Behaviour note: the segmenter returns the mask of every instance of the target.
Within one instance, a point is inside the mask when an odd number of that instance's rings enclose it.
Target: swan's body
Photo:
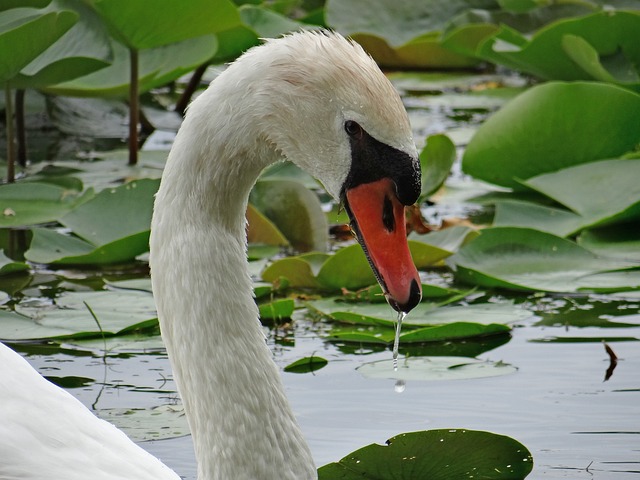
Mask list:
[[[413,203],[419,192],[417,157],[404,107],[389,82],[363,50],[335,34],[302,33],[275,40],[249,51],[229,67],[191,106],[170,153],[157,197],[152,225],[151,256],[152,281],[162,333],[193,436],[199,480],[308,479],[317,477],[312,457],[285,396],[283,386],[260,327],[246,260],[245,213],[249,191],[263,168],[285,156],[321,180],[328,192],[345,203],[361,240],[365,242],[372,263],[393,307],[407,311],[419,301],[420,293],[415,270],[406,249],[402,203]],[[85,411],[79,421],[57,426],[68,438],[39,440],[34,448],[30,438],[19,439],[30,451],[23,461],[40,462],[45,473],[50,454],[72,457],[75,448],[94,451],[83,436],[105,431],[106,459],[121,453],[143,463],[143,470],[158,469],[146,477],[123,464],[124,475],[114,470],[115,459],[108,461],[107,475],[99,476],[88,463],[79,478],[112,479],[178,478],[172,472],[130,442],[122,448],[123,435]],[[44,396],[59,397],[59,408],[74,410],[78,402],[28,371],[26,363],[4,348],[0,350],[0,362],[15,362],[17,373],[5,376],[4,363],[0,365],[0,406],[13,399],[10,391],[24,379]],[[0,414],[0,479],[73,478],[80,465],[69,463],[70,475],[37,475],[34,471],[9,470],[3,448],[13,427],[4,425],[4,412]],[[77,438],[67,452],[63,443]],[[38,436],[37,428],[25,435]]]

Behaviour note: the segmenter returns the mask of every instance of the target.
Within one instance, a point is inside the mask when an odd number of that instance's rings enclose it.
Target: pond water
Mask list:
[[[529,309],[531,317],[516,324],[511,334],[478,340],[407,348],[400,344],[400,365],[405,357],[459,355],[508,364],[516,368],[514,373],[495,377],[422,381],[409,379],[403,392],[398,393],[393,379],[367,379],[356,368],[375,361],[391,359],[391,349],[334,343],[322,339],[329,324],[306,316],[304,310],[295,311],[294,321],[282,326],[264,326],[274,359],[281,368],[300,358],[314,354],[330,360],[327,366],[311,374],[282,373],[287,393],[319,467],[369,443],[381,443],[398,433],[425,429],[458,428],[485,430],[510,436],[523,443],[534,456],[535,468],[529,478],[622,479],[640,477],[640,295],[521,295],[489,292],[476,294],[472,301],[504,302],[511,300]],[[101,340],[55,344],[12,344],[41,373],[62,385],[100,416],[120,424],[124,412],[170,407],[149,424],[143,414],[140,420],[147,431],[157,429],[161,438],[168,428],[176,438],[142,442],[143,447],[156,455],[186,479],[195,479],[196,471],[191,440],[186,431],[166,354],[158,336],[147,338],[126,338],[104,345]],[[393,79],[404,92],[418,144],[430,133],[446,131],[461,149],[479,122],[525,84],[521,79],[484,76],[398,76]],[[0,285],[21,301],[45,308],[61,291],[103,288],[103,275],[111,280],[147,277],[143,267],[122,272],[60,271],[38,270],[25,285]],[[449,195],[439,206],[425,208],[424,213],[431,221],[474,211],[463,199],[476,187],[455,168],[450,184]],[[506,84],[500,95],[481,96],[470,92],[469,87],[496,81]],[[425,273],[425,279],[451,285],[451,277],[438,270]],[[603,339],[619,359],[613,370]],[[135,424],[124,424],[136,438]]]

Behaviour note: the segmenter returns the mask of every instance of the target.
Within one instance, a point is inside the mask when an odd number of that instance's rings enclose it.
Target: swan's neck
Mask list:
[[[225,479],[303,479],[316,477],[313,460],[286,399],[279,372],[274,363],[259,322],[246,260],[245,210],[249,191],[263,167],[277,158],[276,153],[252,131],[250,123],[234,117],[234,110],[224,108],[229,100],[221,90],[209,89],[192,107],[174,144],[156,201],[151,240],[151,262],[153,285],[162,333],[171,361],[175,380],[181,395],[194,440],[200,480]]]

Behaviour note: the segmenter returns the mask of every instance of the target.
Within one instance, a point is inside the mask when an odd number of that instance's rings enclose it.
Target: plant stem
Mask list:
[[[185,111],[194,93],[199,85],[206,70],[210,63],[206,62],[198,67],[193,73],[183,93],[176,103],[175,107],[175,111],[184,116]]]
[[[25,89],[17,89],[15,95],[15,117],[16,125],[17,147],[17,157],[18,163],[22,168],[26,167],[27,161],[27,148],[26,141],[25,118]]]
[[[8,81],[5,84],[5,107],[6,123],[7,145],[7,182],[12,184],[15,180],[15,154],[14,131],[13,114],[11,90]]]
[[[139,62],[138,51],[132,48],[130,51],[130,88],[129,107],[130,111],[129,128],[129,165],[136,165],[138,156],[138,135],[139,113],[139,89],[138,72]]]

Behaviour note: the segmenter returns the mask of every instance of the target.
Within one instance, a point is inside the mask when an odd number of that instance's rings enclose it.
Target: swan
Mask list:
[[[252,48],[228,67],[190,106],[170,152],[155,201],[150,240],[151,277],[162,335],[193,438],[200,480],[304,480],[318,477],[312,456],[286,398],[281,378],[260,326],[246,259],[246,210],[249,192],[263,168],[283,158],[289,159],[321,181],[328,192],[346,208],[355,234],[365,251],[390,305],[397,311],[409,312],[421,299],[420,281],[406,243],[404,206],[415,202],[420,192],[420,168],[407,114],[395,89],[361,47],[335,32],[297,32]],[[20,356],[2,344],[0,348],[0,479],[59,479],[72,480],[175,479],[179,476],[109,423],[96,418],[73,397],[44,379]]]

